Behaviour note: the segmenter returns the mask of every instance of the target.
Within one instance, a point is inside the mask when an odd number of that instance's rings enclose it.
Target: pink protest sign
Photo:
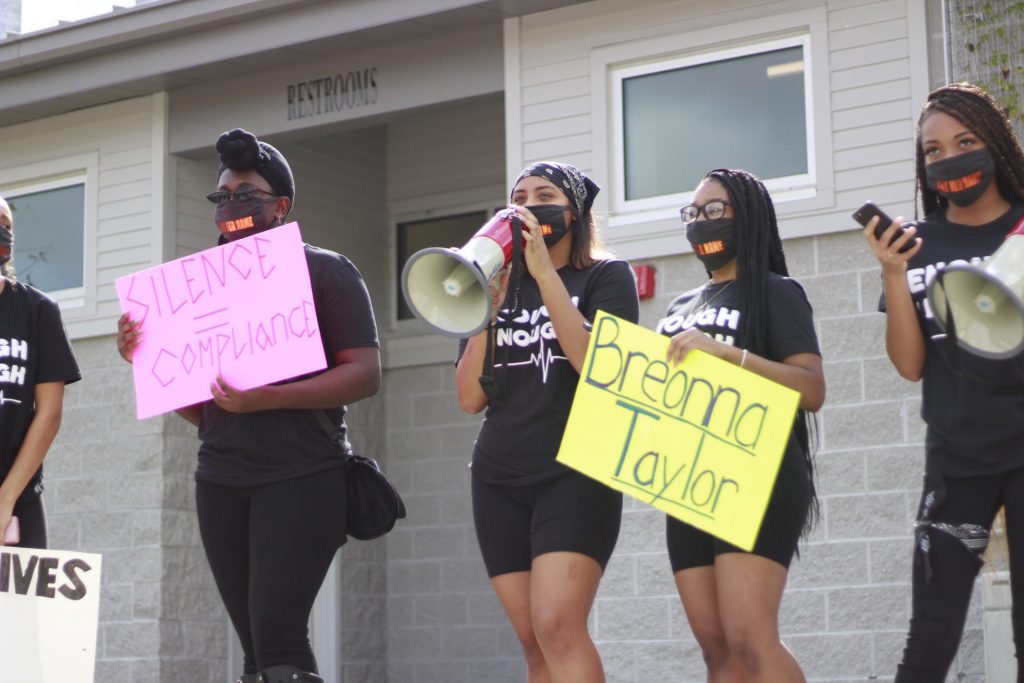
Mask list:
[[[117,279],[116,286],[122,310],[142,322],[142,339],[133,356],[133,372],[137,403],[137,417],[141,419],[211,399],[210,385],[219,373],[233,386],[246,389],[324,369],[326,364],[314,307],[308,269],[298,224],[292,223]]]

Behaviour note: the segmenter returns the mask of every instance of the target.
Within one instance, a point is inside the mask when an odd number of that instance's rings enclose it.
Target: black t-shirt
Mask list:
[[[196,476],[198,480],[234,486],[254,486],[309,474],[343,465],[342,453],[348,448],[343,406],[328,410],[282,409],[239,414],[224,411],[211,400],[204,403],[199,430],[200,446]],[[380,346],[368,292],[358,270],[345,256],[306,244],[305,249],[317,319],[329,368],[334,367],[335,352],[351,348]],[[322,421],[325,414],[338,429],[337,434],[329,434]],[[288,381],[299,381],[320,373],[312,373]]]
[[[556,460],[579,378],[560,346],[536,281],[525,271],[521,283],[522,312],[510,323],[506,322],[504,310],[497,321],[494,379],[502,391],[502,401],[488,407],[475,444],[472,467],[475,475],[487,482],[521,486],[540,482],[565,473],[568,469]],[[634,323],[639,319],[639,308],[634,277],[627,262],[607,259],[581,271],[568,266],[557,271],[574,303],[587,320],[593,321],[597,311],[602,310]]]
[[[36,411],[34,396],[36,385],[51,382],[73,383],[82,378],[62,323],[58,304],[48,296],[26,284],[7,282],[0,294],[0,482],[6,477],[16,458]],[[26,486],[18,501],[25,502],[38,498],[42,491],[42,466]]]
[[[664,318],[659,321],[656,329],[660,333],[671,337],[693,326],[721,342],[737,347],[742,334],[744,319],[743,312],[739,307],[739,292],[734,281],[716,283],[684,293],[671,302]],[[766,283],[768,316],[766,337],[767,349],[762,355],[769,360],[780,362],[787,357],[800,353],[820,354],[818,340],[814,329],[812,308],[801,285],[795,280],[770,272]],[[784,463],[793,464],[803,461],[804,454],[796,439],[795,430],[790,437],[784,457]]]
[[[1024,466],[1024,354],[1001,360],[982,358],[958,347],[951,365],[945,335],[934,318],[927,302],[927,286],[937,271],[954,262],[978,265],[1000,247],[1007,235],[1024,214],[1024,206],[1016,205],[999,219],[981,226],[965,226],[947,222],[943,208],[915,223],[924,245],[908,264],[907,280],[926,343],[926,352],[923,376],[921,414],[928,427],[926,439],[927,470],[953,477],[997,473]],[[878,309],[885,311],[884,293]]]

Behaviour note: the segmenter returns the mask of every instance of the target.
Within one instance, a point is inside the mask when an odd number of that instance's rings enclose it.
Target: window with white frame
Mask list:
[[[397,228],[396,250],[397,276],[399,280],[396,287],[397,297],[396,306],[397,320],[412,319],[414,315],[405,300],[400,282],[402,270],[409,257],[422,249],[429,247],[462,247],[483,224],[491,214],[484,209],[451,215],[413,220],[398,223]]]
[[[805,196],[815,188],[815,167],[812,88],[809,76],[809,35],[796,36],[613,68],[611,77],[617,212],[630,212],[677,206],[695,187],[707,171],[718,167],[743,168],[761,177],[777,199],[786,192]]]
[[[10,206],[14,220],[15,245],[14,258],[17,278],[65,302],[80,300],[84,294],[85,182],[84,175],[17,188],[8,192],[5,197]]]

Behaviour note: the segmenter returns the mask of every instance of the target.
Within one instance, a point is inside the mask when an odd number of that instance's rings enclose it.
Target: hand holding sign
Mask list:
[[[599,311],[558,458],[560,462],[741,548],[753,547],[789,437],[799,400],[798,393],[698,350],[689,351],[680,365],[666,363],[670,339]]]
[[[250,389],[325,368],[326,364],[313,301],[306,258],[297,223],[292,223],[118,279],[116,285],[122,308],[126,314],[119,323],[118,346],[122,356],[132,361],[139,419],[212,399],[211,385],[219,375],[241,390]]]

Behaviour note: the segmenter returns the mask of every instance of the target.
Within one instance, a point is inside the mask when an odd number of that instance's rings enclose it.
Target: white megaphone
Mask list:
[[[952,317],[958,344],[978,356],[995,359],[1010,358],[1024,351],[1024,218],[982,268],[964,263],[949,265],[929,282],[927,294],[928,303],[935,318],[941,327],[948,332],[949,326],[947,314]]]
[[[403,293],[411,311],[435,331],[445,335],[459,338],[472,336],[487,327],[493,313],[488,283],[511,259],[513,244],[512,222],[517,219],[515,209],[507,209],[498,213],[479,229],[461,249],[432,247],[421,250],[412,255],[404,266],[401,280]]]

